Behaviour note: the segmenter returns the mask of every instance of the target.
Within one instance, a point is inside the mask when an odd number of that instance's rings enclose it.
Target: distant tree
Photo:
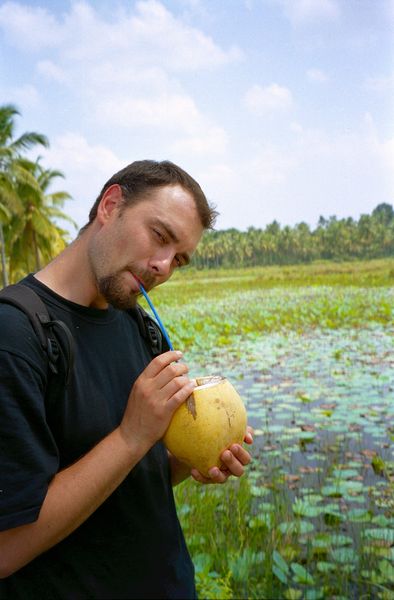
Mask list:
[[[391,204],[386,203],[382,203],[378,205],[372,212],[372,217],[384,225],[388,225],[394,221],[394,210]]]
[[[199,267],[211,267],[215,266],[236,267],[259,265],[306,263],[317,259],[340,260],[371,258],[394,255],[394,211],[390,204],[379,204],[370,215],[361,215],[358,221],[350,217],[339,219],[334,215],[327,218],[320,216],[317,226],[313,231],[306,222],[297,223],[294,227],[286,226],[282,228],[278,221],[274,221],[262,229],[250,226],[245,233],[233,228],[222,231],[209,231],[205,233],[194,258],[194,264]]]

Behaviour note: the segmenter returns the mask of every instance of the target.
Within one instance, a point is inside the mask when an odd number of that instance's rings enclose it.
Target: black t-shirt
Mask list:
[[[56,473],[79,458],[119,425],[134,381],[151,359],[149,350],[139,332],[137,322],[127,313],[110,308],[104,310],[88,308],[62,299],[30,275],[25,280],[44,300],[52,317],[64,321],[70,329],[76,342],[76,357],[71,381],[66,391],[56,392],[56,384],[47,385],[48,371],[46,357],[25,314],[13,306],[0,303],[0,530],[5,530],[37,520],[50,481]],[[177,517],[170,479],[168,456],[160,441],[147,453],[110,497],[70,536],[11,576],[0,581],[0,598],[80,599],[95,598],[195,598],[194,571]]]

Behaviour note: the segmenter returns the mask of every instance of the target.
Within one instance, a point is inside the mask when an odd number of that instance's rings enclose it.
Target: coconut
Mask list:
[[[240,397],[235,389],[227,379],[219,376],[196,378],[197,386],[188,400],[181,405],[175,412],[164,436],[164,442],[169,451],[178,459],[191,467],[198,469],[203,475],[208,476],[209,469],[215,466],[219,468],[223,466],[220,456],[223,451],[235,443],[242,444],[246,431],[247,419],[245,407]]]

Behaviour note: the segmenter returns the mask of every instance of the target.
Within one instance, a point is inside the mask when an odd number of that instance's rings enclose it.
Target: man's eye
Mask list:
[[[160,241],[160,242],[165,243],[166,240],[165,239],[161,232],[158,230],[155,229],[153,230],[156,236]]]

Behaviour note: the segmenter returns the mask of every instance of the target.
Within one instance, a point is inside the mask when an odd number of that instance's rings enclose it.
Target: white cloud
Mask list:
[[[96,63],[111,56],[111,62],[139,66],[149,64],[161,65],[167,70],[188,70],[214,68],[238,60],[243,54],[235,46],[226,51],[216,44],[208,35],[177,18],[161,3],[156,0],[145,0],[136,3],[129,11],[115,9],[111,21],[103,17],[88,2],[76,2],[72,4],[71,9],[58,20],[45,9],[21,5],[14,2],[7,2],[0,7],[0,24],[11,43],[27,51],[42,51],[49,47],[56,48],[65,62],[91,61]]]
[[[289,153],[284,153],[282,149],[274,146],[266,146],[261,149],[256,157],[244,168],[248,177],[253,179],[261,186],[270,186],[284,183],[288,179],[289,175],[296,166],[298,162],[298,157],[294,156]]]
[[[228,136],[225,130],[219,127],[211,126],[207,123],[203,130],[200,134],[178,139],[170,144],[171,153],[175,153],[180,156],[185,155],[201,155],[205,156],[213,154],[224,154],[228,145]]]
[[[51,81],[66,87],[69,95],[64,102],[79,104],[85,124],[90,127],[111,126],[124,130],[139,133],[144,128],[157,131],[158,137],[171,133],[164,147],[199,155],[204,152],[223,153],[227,143],[227,135],[223,128],[201,112],[192,96],[185,91],[180,79],[184,72],[217,68],[238,60],[242,53],[236,48],[224,49],[206,34],[177,17],[158,0],[144,0],[134,3],[124,3],[123,8],[114,7],[112,18],[104,17],[94,3],[79,1],[72,3],[69,9],[55,17],[46,10],[7,2],[0,10],[0,27],[7,28],[9,39],[18,45],[23,38],[22,48],[37,51],[36,72],[43,82]],[[190,5],[198,8],[198,2]]]
[[[149,58],[159,64],[163,64],[163,59],[168,68],[177,69],[192,69],[216,67],[239,59],[242,55],[241,51],[234,46],[227,51],[222,50],[211,38],[197,29],[184,24],[173,16],[161,3],[154,0],[147,0],[136,3],[137,14],[131,19],[131,32],[137,44],[146,46],[144,50]]]
[[[173,153],[193,155],[224,153],[228,142],[228,137],[226,132],[223,128],[219,127],[201,113],[192,98],[186,94],[164,91],[152,98],[147,98],[143,96],[135,97],[122,96],[115,99],[108,97],[98,102],[97,107],[96,120],[131,130],[147,129],[154,132],[157,139],[157,146],[163,145]]]
[[[62,28],[57,22],[55,18],[44,8],[22,5],[15,2],[5,2],[0,8],[0,25],[3,29],[8,40],[18,47],[26,51],[37,51],[43,48],[57,46],[63,41],[63,33]]]
[[[293,104],[293,100],[291,92],[288,88],[273,83],[265,88],[256,84],[247,91],[244,97],[244,105],[253,113],[260,116],[277,111],[289,110]]]
[[[66,83],[68,78],[63,69],[50,60],[42,60],[37,63],[37,70],[40,75],[42,75],[48,79],[54,81],[58,83]]]
[[[307,78],[311,81],[320,83],[324,83],[328,81],[328,77],[326,73],[320,69],[315,68],[311,68],[307,70]]]
[[[125,96],[113,98],[109,97],[103,101],[99,100],[97,107],[97,118],[116,125],[130,128],[141,127],[149,127],[165,129],[171,129],[175,128],[190,133],[194,132],[202,120],[199,112],[192,98],[186,95],[174,94],[167,92],[148,99],[142,96],[130,97]]]
[[[336,20],[340,14],[339,4],[337,0],[276,0],[282,7],[285,15],[295,26],[317,21],[328,20]]]
[[[73,132],[68,132],[56,138],[47,153],[53,159],[55,164],[61,164],[73,169],[75,171],[85,172],[88,168],[100,171],[101,173],[113,171],[122,167],[120,159],[116,156],[112,150],[102,145],[90,145],[86,139],[81,135]]]
[[[55,138],[49,149],[42,152],[46,163],[52,165],[57,165],[66,177],[67,185],[64,186],[73,197],[72,201],[67,202],[66,211],[81,227],[87,220],[90,208],[105,182],[116,172],[125,166],[125,162],[120,159],[110,148],[100,144],[89,144],[85,137],[77,133],[69,132]],[[57,187],[62,188],[60,179]]]

